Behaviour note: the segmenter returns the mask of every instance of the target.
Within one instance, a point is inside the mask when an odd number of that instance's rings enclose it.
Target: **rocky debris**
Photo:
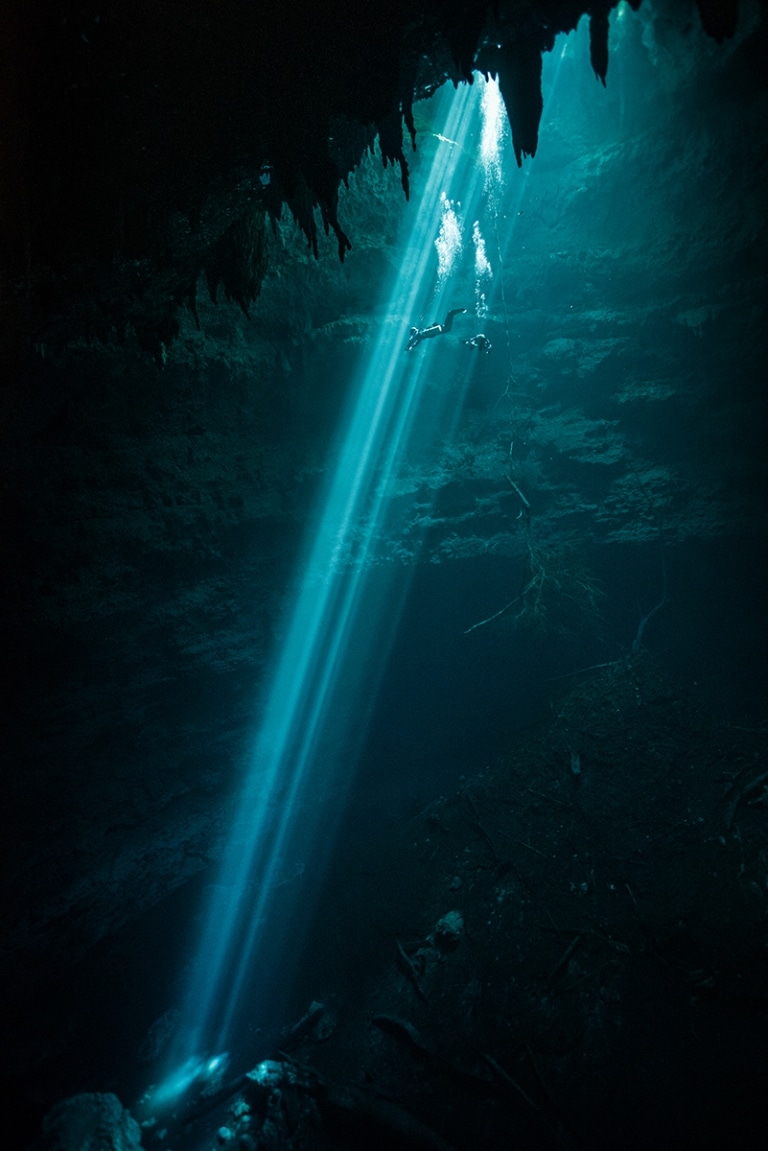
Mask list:
[[[43,1138],[34,1145],[33,1151],[141,1151],[141,1127],[113,1094],[84,1093],[61,1100],[43,1120]]]
[[[394,1147],[419,1151],[452,1151],[450,1142],[394,1100],[357,1084],[344,1084],[331,1081],[310,1066],[282,1057],[264,1060],[209,1099],[192,1106],[181,1120],[159,1128],[153,1119],[142,1125],[147,1148],[169,1144],[177,1148],[190,1145],[212,1149],[235,1145],[242,1151],[311,1151],[321,1140],[321,1146],[367,1149],[373,1147]]]

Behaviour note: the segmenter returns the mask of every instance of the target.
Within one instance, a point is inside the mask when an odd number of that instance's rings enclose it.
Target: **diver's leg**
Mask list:
[[[457,308],[449,311],[442,326],[442,332],[450,332],[452,327],[454,317],[459,314],[464,314],[467,310],[466,308]]]

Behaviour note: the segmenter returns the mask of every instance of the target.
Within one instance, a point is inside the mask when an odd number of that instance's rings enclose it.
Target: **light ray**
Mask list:
[[[386,495],[417,424],[424,382],[429,372],[429,357],[404,353],[408,325],[417,314],[435,253],[432,238],[439,235],[449,188],[459,178],[464,202],[476,202],[482,180],[465,147],[478,100],[477,85],[450,94],[450,106],[440,139],[457,143],[439,145],[389,296],[388,315],[376,344],[350,385],[350,403],[333,454],[335,460],[321,499],[317,528],[302,565],[303,572],[265,700],[238,801],[236,816],[190,977],[174,1054],[175,1065],[188,1069],[205,1064],[211,1053],[231,1046],[246,988],[261,980],[265,1001],[278,963],[286,979],[285,941],[276,934],[275,919],[284,922],[290,895],[281,883],[282,863],[300,851],[317,883],[340,811],[313,799],[322,791],[323,748],[331,728],[337,728],[353,705],[342,697],[349,691],[350,670],[366,660],[355,639],[371,609],[367,574],[385,527]],[[344,792],[344,772],[334,766],[328,788]],[[454,395],[443,401],[455,405],[460,398]]]
[[[536,168],[535,161],[529,163],[524,172],[525,178],[518,180],[511,195],[505,195],[504,167],[500,147],[497,153],[491,143],[496,124],[495,101],[489,99],[489,127],[484,129],[484,136],[487,130],[489,142],[487,146],[488,162],[484,161],[490,208],[493,219],[499,270],[501,274],[516,243],[517,226],[527,201],[536,194]],[[588,40],[588,21],[584,18],[575,32],[568,34],[561,33],[556,37],[553,50],[543,54],[542,82],[544,91],[543,104],[543,116],[554,101],[558,91],[562,62],[568,52],[583,51],[582,42]],[[498,216],[504,214],[504,235],[502,243],[498,231]],[[502,141],[509,129],[506,125],[498,140]]]

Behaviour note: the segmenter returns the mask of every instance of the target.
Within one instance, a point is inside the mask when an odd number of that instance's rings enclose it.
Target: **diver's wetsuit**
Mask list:
[[[436,323],[424,329],[419,329],[415,327],[411,328],[409,337],[405,351],[412,351],[422,340],[432,338],[450,331],[452,327],[453,321],[455,316],[466,312],[467,308],[457,308],[449,311],[443,323]]]

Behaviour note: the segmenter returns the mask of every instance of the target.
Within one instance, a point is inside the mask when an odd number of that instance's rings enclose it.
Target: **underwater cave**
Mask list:
[[[19,1],[1,15],[0,331],[3,584],[2,1078],[6,1135],[20,1151],[367,1151],[381,1149],[580,1151],[761,1147],[768,1054],[768,603],[766,597],[768,95],[765,2],[646,0],[636,3],[396,0],[386,8],[333,0],[312,3]]]

